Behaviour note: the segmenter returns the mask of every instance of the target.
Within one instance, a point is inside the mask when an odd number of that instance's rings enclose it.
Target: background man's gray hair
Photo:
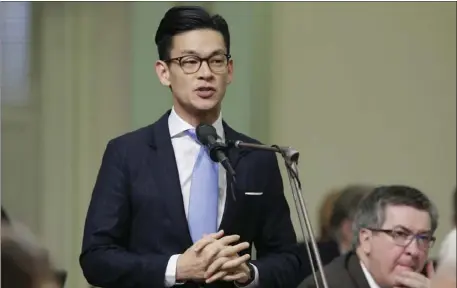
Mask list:
[[[339,234],[341,225],[345,219],[352,221],[357,211],[358,205],[363,198],[368,194],[373,191],[374,187],[369,185],[357,184],[347,186],[342,190],[340,196],[336,200],[334,204],[333,209],[330,220],[330,225],[331,233],[333,238],[338,241],[340,236]]]
[[[406,186],[401,186],[382,186],[376,188],[360,202],[358,209],[353,221],[354,247],[359,246],[359,233],[362,228],[372,228],[379,229],[383,226],[385,219],[385,210],[387,206],[409,206],[429,213],[431,221],[431,228],[433,233],[438,225],[438,212],[435,206],[425,194],[414,188]]]

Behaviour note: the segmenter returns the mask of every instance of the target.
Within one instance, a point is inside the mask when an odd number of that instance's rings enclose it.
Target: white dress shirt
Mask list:
[[[362,261],[360,261],[360,263],[362,268],[363,274],[364,272],[365,278],[366,278],[370,288],[380,288],[380,286],[376,283],[371,274],[367,269],[366,267]]]
[[[177,166],[182,193],[184,207],[186,218],[188,218],[188,214],[192,174],[194,165],[201,147],[194,139],[186,133],[187,130],[196,128],[183,120],[175,111],[173,107],[168,119],[169,131],[174,152]],[[219,187],[218,208],[217,225],[220,225],[224,211],[226,196],[226,171],[220,163],[219,166]],[[165,281],[166,288],[175,285],[184,284],[182,283],[176,283],[176,269],[177,261],[179,254],[170,257],[166,270]],[[225,136],[222,121],[222,115],[220,114],[217,120],[212,124],[221,140],[225,142]],[[256,276],[254,281],[249,285],[243,287],[249,288],[256,287],[258,280],[258,272],[256,267],[254,267]]]

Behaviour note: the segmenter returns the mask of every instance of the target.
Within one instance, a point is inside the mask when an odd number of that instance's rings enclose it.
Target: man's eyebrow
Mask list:
[[[201,54],[193,50],[189,50],[185,49],[187,50],[182,50],[181,49],[180,54],[184,56],[185,55],[191,55],[200,56]],[[208,55],[210,57],[214,55],[223,54],[227,53],[222,49],[218,49],[212,52]]]
[[[222,54],[226,54],[225,50],[221,49],[219,49],[214,51],[209,55],[214,56],[212,55]]]
[[[179,53],[182,55],[198,55],[198,53],[196,51],[192,50],[183,50]]]
[[[406,227],[402,225],[397,225],[395,226],[391,229],[396,230],[403,230],[407,232],[412,233],[412,231]]]
[[[421,230],[416,233],[410,229],[402,225],[397,225],[396,227],[395,225],[393,229],[399,229],[404,230],[410,233],[422,235],[425,234],[430,234],[433,232],[430,230]]]

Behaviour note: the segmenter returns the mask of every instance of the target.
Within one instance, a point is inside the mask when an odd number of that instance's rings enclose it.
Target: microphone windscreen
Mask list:
[[[196,134],[198,141],[204,145],[208,145],[212,143],[210,143],[210,139],[217,139],[217,134],[216,130],[212,125],[204,124],[199,124],[196,129]]]

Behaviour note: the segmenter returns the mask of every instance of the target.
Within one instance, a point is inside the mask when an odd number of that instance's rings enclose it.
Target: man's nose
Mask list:
[[[200,68],[198,72],[199,72],[199,76],[205,78],[205,79],[208,78],[212,77],[212,72],[207,61],[203,61]]]
[[[419,241],[421,241],[417,238],[415,236],[406,248],[405,251],[410,255],[414,255],[414,256],[419,254],[423,249],[420,244]]]

